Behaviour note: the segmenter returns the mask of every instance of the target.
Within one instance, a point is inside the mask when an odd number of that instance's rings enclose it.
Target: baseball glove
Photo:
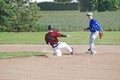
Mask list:
[[[104,34],[102,33],[104,32],[99,32],[99,37],[101,40]]]

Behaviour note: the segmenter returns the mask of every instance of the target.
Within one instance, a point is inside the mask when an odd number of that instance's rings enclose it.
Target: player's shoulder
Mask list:
[[[91,21],[92,23],[96,23],[97,21],[94,17]]]
[[[97,21],[94,17],[92,20],[93,21]]]

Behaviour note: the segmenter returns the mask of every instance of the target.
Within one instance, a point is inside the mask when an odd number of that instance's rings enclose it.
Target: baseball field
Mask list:
[[[63,57],[57,57],[53,55],[54,52],[49,45],[45,45],[44,38],[44,36],[45,32],[30,33],[32,32],[29,33],[0,33],[0,80],[120,80],[120,75],[119,77],[120,71],[120,35],[119,37],[120,32],[105,32],[104,35],[103,39],[101,41],[98,37],[96,40],[96,48],[97,54],[95,55],[90,55],[88,51],[87,50],[89,47],[88,42],[89,32],[62,32],[65,34],[69,34],[72,36],[68,38],[60,38],[61,41],[64,41],[74,48],[74,55],[69,55],[66,50],[62,49],[63,53]]]
[[[120,11],[111,12],[107,11],[103,12],[96,12],[96,11],[93,13],[95,17],[101,25],[102,29],[103,29],[104,33],[103,39],[96,38],[95,43],[97,54],[95,55],[90,55],[88,51],[87,51],[89,47],[89,32],[82,32],[82,29],[88,26],[88,21],[89,21],[86,16],[86,12],[72,11],[40,11],[41,16],[42,16],[38,22],[37,21],[38,25],[36,28],[42,32],[0,32],[0,80],[120,80],[120,16]],[[71,35],[69,38],[60,38],[59,37],[60,41],[68,43],[70,46],[74,48],[74,55],[69,55],[66,50],[62,49],[63,55],[62,57],[58,57],[53,55],[54,53],[50,46],[45,44],[44,37],[46,29],[48,24],[52,24],[58,29],[65,32],[61,32],[61,33]],[[70,31],[71,32],[66,32],[66,31]]]
[[[1,44],[0,47],[1,54],[4,51],[6,55],[7,51],[10,57],[10,51],[11,53],[15,52],[19,54],[25,52],[27,53],[25,54],[29,54],[29,52],[34,52],[32,53],[40,52],[49,53],[45,55],[47,56],[42,56],[36,55],[28,57],[17,58],[9,59],[1,59],[0,62],[0,80],[120,80],[120,75],[119,77],[120,71],[120,45],[96,45],[97,53],[96,55],[90,55],[87,51],[87,50],[89,46],[87,45],[71,45],[74,49],[74,55],[69,55],[63,48],[64,55],[61,57],[57,57],[52,54],[54,53],[53,50],[47,45],[38,45],[24,44],[20,45],[16,44],[13,45],[9,44]]]

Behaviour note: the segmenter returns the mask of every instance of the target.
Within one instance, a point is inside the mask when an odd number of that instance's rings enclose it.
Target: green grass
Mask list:
[[[46,34],[43,32],[39,33],[37,32],[31,33],[33,32],[26,32],[16,33],[10,32],[12,33],[2,32],[4,33],[0,33],[0,44],[41,44],[43,43],[43,34],[44,35]],[[42,42],[42,43],[41,43],[41,42]]]
[[[38,22],[40,29],[46,30],[47,29],[47,25],[49,24],[53,24],[55,27],[61,31],[78,31],[88,26],[89,21],[86,15],[87,12],[71,11],[40,11],[40,13],[42,16]],[[114,30],[112,31],[120,30],[120,9],[119,11],[111,12],[107,11],[103,12],[93,12],[94,16],[100,24],[103,30],[110,30],[108,31]]]
[[[17,33],[13,33],[3,32],[5,33],[0,33],[0,44],[45,44],[44,37],[46,33],[47,32],[27,32]],[[81,45],[85,44],[89,44],[89,36],[90,32],[62,32],[60,33],[71,35],[69,38],[60,38],[59,37],[60,41],[69,43],[70,44],[83,44]],[[101,39],[97,38],[95,41],[96,44],[106,44],[110,45],[113,44],[111,45],[115,44],[120,45],[120,33],[119,31],[117,32],[104,32],[104,36],[103,39]]]
[[[91,33],[87,32],[65,32],[65,34],[70,34],[71,36],[71,37],[64,39],[62,37],[61,41],[64,41],[70,44],[79,44],[77,45],[83,44],[81,45],[85,44],[89,44],[89,34]],[[104,32],[104,34],[103,39],[99,39],[99,37],[97,37],[96,41],[95,39],[95,44],[101,45],[105,44],[104,45],[106,44],[107,45],[120,45],[120,35],[119,37],[120,33],[120,32]]]
[[[6,59],[17,58],[24,57],[37,56],[44,56],[45,54],[46,53],[34,52],[0,52],[0,59]]]
[[[46,32],[27,32],[17,33],[13,33],[3,32],[5,33],[0,33],[0,44],[45,44],[44,37],[44,36]],[[68,44],[72,44],[76,45],[74,44],[78,45],[89,44],[89,33],[91,32],[62,32],[60,33],[72,35],[68,38],[60,38],[59,37],[60,41],[67,42]],[[103,39],[96,38],[98,39],[95,40],[95,44],[99,44],[102,45],[100,44],[115,45],[120,45],[120,32],[104,32],[104,36]],[[46,53],[36,52],[0,52],[0,59],[5,59],[14,58],[23,57],[38,56],[44,56],[45,54]]]

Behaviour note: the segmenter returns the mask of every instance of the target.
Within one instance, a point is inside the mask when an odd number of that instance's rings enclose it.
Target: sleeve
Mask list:
[[[67,37],[67,35],[62,34],[58,32],[56,32],[56,36],[59,37]]]
[[[93,27],[91,25],[93,24],[93,20],[90,20],[89,25],[87,28],[87,30],[91,29]]]
[[[63,37],[61,36],[62,34],[58,32],[57,31],[56,33],[55,31],[56,37]]]
[[[94,22],[93,27],[97,28],[98,31],[101,32],[101,28],[99,24],[95,19]]]
[[[54,32],[54,35],[57,37],[61,37],[61,34],[57,32]]]
[[[92,25],[91,23],[92,27],[94,27],[95,28],[98,23],[97,22],[94,18],[92,21]]]

